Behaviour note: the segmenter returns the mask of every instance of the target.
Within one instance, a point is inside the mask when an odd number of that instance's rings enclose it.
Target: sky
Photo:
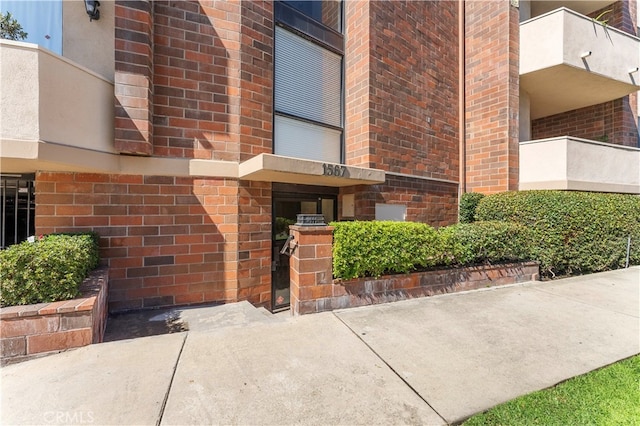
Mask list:
[[[24,41],[37,44],[58,54],[62,54],[62,0],[0,0],[0,11],[4,14],[10,12],[13,18],[16,19],[28,36]],[[70,3],[74,6],[84,8],[84,2],[80,1]]]

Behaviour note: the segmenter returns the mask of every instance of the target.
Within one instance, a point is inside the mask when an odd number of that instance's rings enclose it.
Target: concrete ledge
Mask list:
[[[108,269],[103,267],[95,270],[85,279],[80,288],[81,294],[78,298],[65,301],[0,308],[0,361],[2,365],[68,349],[102,342],[106,325],[108,284]]]
[[[306,314],[360,306],[371,305],[440,294],[457,292],[537,280],[539,279],[539,264],[535,262],[520,262],[516,263],[493,265],[484,265],[452,269],[448,269],[384,276],[376,279],[372,278],[365,278],[335,282],[325,285],[316,285],[313,292],[304,293],[298,302],[297,314]]]
[[[316,185],[335,187],[379,184],[385,182],[385,172],[381,170],[352,166],[341,164],[325,163],[318,161],[263,153],[243,162],[239,166],[239,179],[254,181],[275,182]]]

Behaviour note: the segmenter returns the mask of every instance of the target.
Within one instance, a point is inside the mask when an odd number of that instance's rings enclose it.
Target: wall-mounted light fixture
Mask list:
[[[86,11],[90,18],[90,22],[94,20],[99,20],[100,16],[100,13],[98,7],[100,6],[100,2],[96,0],[84,0]]]
[[[591,56],[592,52],[593,51],[586,51],[580,54],[582,55],[580,56],[583,60],[584,59],[588,57]]]

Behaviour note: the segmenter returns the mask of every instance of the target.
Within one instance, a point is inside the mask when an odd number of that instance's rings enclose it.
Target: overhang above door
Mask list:
[[[261,154],[244,162],[239,165],[239,178],[244,180],[270,182],[277,182],[336,187],[379,184],[385,182],[385,172],[382,170],[351,166],[282,156],[270,154]]]

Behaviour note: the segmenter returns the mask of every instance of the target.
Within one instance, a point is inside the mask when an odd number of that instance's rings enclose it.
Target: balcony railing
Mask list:
[[[520,143],[520,189],[548,189],[575,190],[640,194],[640,149],[564,136],[555,138],[530,141]]]
[[[639,38],[611,27],[600,24],[592,19],[564,7],[523,22],[520,26],[520,87],[529,94],[531,102],[531,118],[535,119],[616,99],[639,90],[640,86],[640,44]]]

